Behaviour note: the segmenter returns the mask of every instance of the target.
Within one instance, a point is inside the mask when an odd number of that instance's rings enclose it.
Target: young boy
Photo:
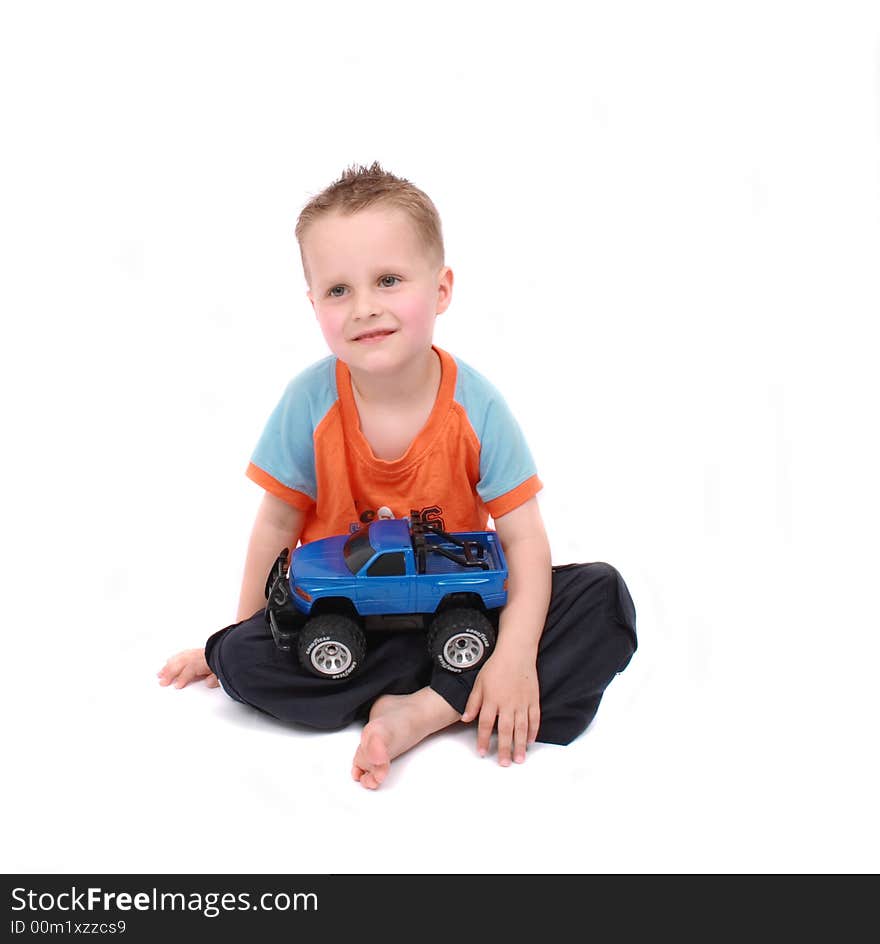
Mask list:
[[[159,673],[160,683],[181,688],[198,677],[274,717],[330,730],[369,714],[351,772],[364,788],[376,789],[386,777],[392,760],[432,733],[457,722],[477,720],[477,751],[485,756],[495,728],[499,763],[524,762],[527,745],[537,740],[566,745],[593,719],[605,687],[628,663],[636,647],[634,606],[621,576],[607,564],[551,566],[550,552],[536,497],[541,485],[521,431],[497,391],[476,371],[432,345],[435,318],[450,306],[454,275],[445,262],[440,220],[432,201],[420,189],[375,165],[352,168],[304,207],[296,229],[311,304],[332,354],[295,377],[271,416],[246,473],[266,490],[250,538],[236,624],[216,632],[202,649],[187,650],[171,658]],[[508,601],[500,614],[496,647],[481,669],[454,674],[434,668],[420,632],[369,633],[367,659],[359,674],[333,683],[307,674],[290,655],[277,650],[264,618],[266,577],[281,548],[356,530],[379,516],[407,517],[415,512],[449,531],[485,530],[490,514],[508,562]]]

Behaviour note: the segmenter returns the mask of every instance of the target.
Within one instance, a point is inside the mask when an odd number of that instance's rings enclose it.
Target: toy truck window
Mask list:
[[[343,553],[346,565],[352,574],[357,574],[363,566],[375,553],[375,549],[370,545],[368,537],[368,530],[361,530],[353,534],[345,543]]]
[[[380,576],[404,576],[406,572],[405,552],[388,552],[379,556],[370,566],[367,571],[367,576],[371,577]]]

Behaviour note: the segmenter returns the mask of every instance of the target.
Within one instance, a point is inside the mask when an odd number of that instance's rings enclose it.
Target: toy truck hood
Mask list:
[[[340,535],[310,542],[295,549],[291,567],[291,580],[321,580],[331,577],[351,577],[352,575],[345,562],[343,548],[347,539],[347,535]]]

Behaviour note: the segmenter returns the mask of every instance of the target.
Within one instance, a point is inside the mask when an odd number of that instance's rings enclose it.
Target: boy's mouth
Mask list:
[[[377,342],[390,335],[395,333],[394,329],[374,329],[376,330],[367,331],[354,337],[354,341],[359,342]]]

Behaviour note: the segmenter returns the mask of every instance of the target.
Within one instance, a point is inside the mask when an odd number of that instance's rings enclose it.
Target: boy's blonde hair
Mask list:
[[[385,171],[377,161],[368,168],[361,165],[353,165],[345,169],[340,178],[310,200],[300,212],[295,231],[307,280],[308,276],[303,249],[303,238],[309,226],[323,215],[333,212],[352,214],[379,204],[399,208],[410,217],[427,250],[436,255],[439,266],[444,263],[444,249],[440,217],[434,204],[426,194],[407,180]]]

